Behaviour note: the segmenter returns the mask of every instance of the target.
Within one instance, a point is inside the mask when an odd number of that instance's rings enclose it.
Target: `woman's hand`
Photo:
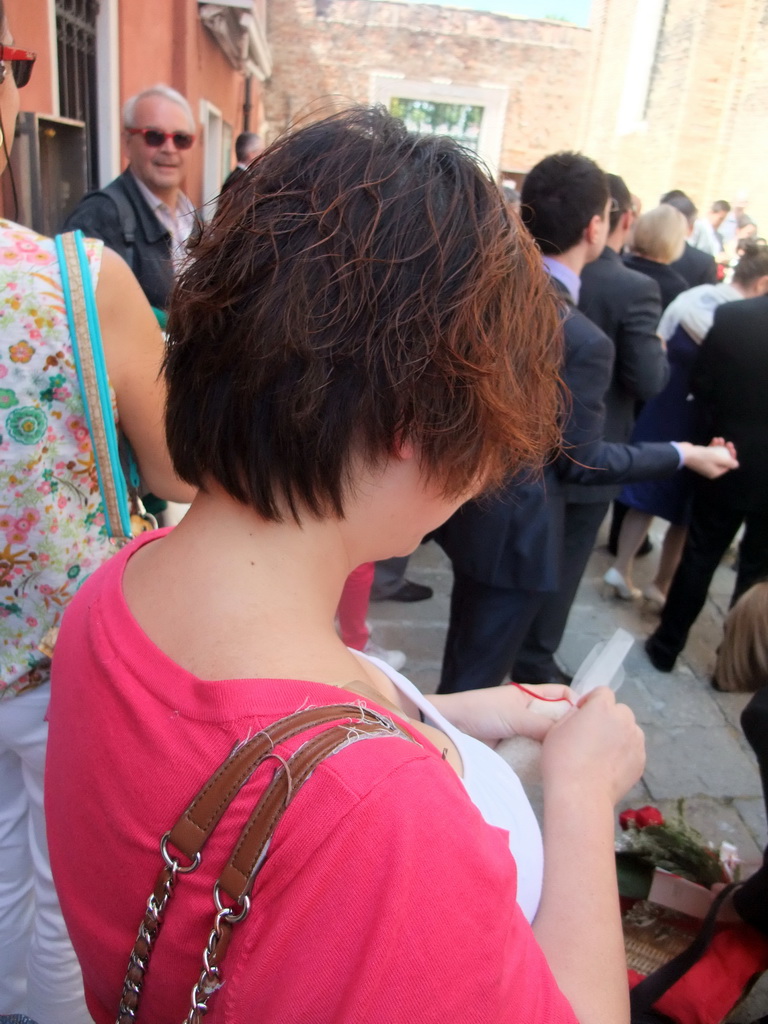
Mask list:
[[[727,442],[722,438],[713,438],[708,446],[694,445],[688,442],[680,442],[684,465],[695,472],[709,479],[715,479],[727,472],[738,467],[735,447],[732,442]]]
[[[430,695],[429,700],[451,723],[464,732],[492,745],[503,739],[517,735],[524,736],[541,742],[553,726],[555,717],[573,707],[574,696],[568,687],[558,684],[546,684],[523,688],[512,684],[452,694]]]
[[[616,1024],[630,1021],[624,947],[615,872],[614,831],[614,805],[640,777],[645,761],[643,735],[627,705],[617,704],[613,692],[599,687],[583,698],[578,707],[552,726],[543,744],[541,764],[544,781],[544,884],[541,901],[533,929],[556,979],[581,1024]]]
[[[542,772],[546,791],[547,785],[572,787],[578,790],[580,795],[591,796],[604,793],[614,806],[640,778],[645,764],[644,735],[628,706],[617,703],[612,691],[602,686],[588,694],[574,711],[552,725],[547,733],[542,752]]]

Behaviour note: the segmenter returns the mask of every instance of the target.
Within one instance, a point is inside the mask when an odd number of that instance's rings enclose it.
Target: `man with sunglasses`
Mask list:
[[[150,303],[156,310],[163,311],[167,308],[175,271],[184,255],[187,241],[197,225],[197,215],[193,205],[182,189],[188,154],[195,140],[194,121],[189,104],[181,94],[165,85],[156,85],[129,99],[123,108],[123,146],[129,165],[123,173],[103,189],[86,195],[66,221],[66,230],[80,228],[87,236],[98,238],[121,255],[132,268]]]

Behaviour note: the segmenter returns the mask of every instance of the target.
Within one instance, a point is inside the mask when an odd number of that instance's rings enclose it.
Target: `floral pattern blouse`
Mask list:
[[[38,648],[49,630],[57,625],[67,605],[84,579],[113,553],[114,547],[107,537],[94,457],[77,378],[54,241],[0,218],[0,702],[47,680],[49,661]],[[104,244],[89,240],[86,246],[94,288],[97,282]]]

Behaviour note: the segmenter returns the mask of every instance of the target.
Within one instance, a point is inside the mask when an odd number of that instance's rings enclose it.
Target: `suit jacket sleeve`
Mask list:
[[[716,353],[723,333],[721,312],[719,307],[715,312],[713,325],[701,344],[699,355],[694,366],[691,378],[691,391],[698,400],[697,407],[705,407],[716,389],[716,376],[719,360]]]
[[[109,196],[98,193],[93,193],[84,197],[67,219],[64,225],[64,231],[79,229],[88,237],[102,240],[108,246],[126,259],[127,252],[118,210],[116,204]]]
[[[694,366],[691,378],[691,391],[696,400],[696,441],[706,444],[713,435],[714,429],[713,424],[712,403],[721,385],[723,358],[728,358],[728,349],[732,342],[732,334],[724,322],[729,314],[723,315],[721,311],[724,307],[719,307],[715,312],[713,325],[701,344],[700,351]]]
[[[661,303],[658,288],[651,280],[641,282],[627,303],[615,340],[616,348],[614,377],[624,390],[639,401],[648,401],[665,387],[669,378],[669,362],[657,332],[658,325],[661,315]]]
[[[679,457],[676,449],[668,443],[651,443],[636,445],[617,444],[603,441],[605,410],[603,398],[611,380],[613,357],[613,345],[606,335],[579,312],[575,311],[565,320],[566,357],[563,377],[570,393],[571,406],[563,436],[563,449],[557,460],[558,473],[566,482],[584,484],[617,484],[673,475],[679,467]]]

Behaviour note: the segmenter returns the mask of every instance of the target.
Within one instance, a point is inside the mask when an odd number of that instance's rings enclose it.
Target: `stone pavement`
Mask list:
[[[673,674],[661,674],[651,666],[638,642],[625,661],[626,678],[618,696],[632,707],[646,734],[647,758],[646,773],[624,803],[630,807],[651,803],[673,816],[681,799],[686,821],[717,846],[723,839],[735,843],[743,860],[758,861],[766,841],[765,807],[755,757],[739,729],[739,715],[750,696],[717,693],[708,682],[734,582],[734,573],[726,561],[717,572],[709,599]],[[413,604],[372,602],[369,614],[376,642],[385,647],[402,649],[409,657],[404,672],[425,693],[434,692],[437,685],[448,614],[451,574],[449,562],[434,542],[422,546],[412,557],[407,577],[435,588],[433,599]],[[612,561],[605,548],[605,524],[574,604],[560,654],[564,668],[573,673],[595,643],[609,638],[617,627],[624,627],[641,642],[653,629],[657,617],[642,603],[621,602],[605,594],[601,577]],[[635,582],[641,586],[652,579],[664,524],[658,522],[652,535],[656,551],[636,562]]]

